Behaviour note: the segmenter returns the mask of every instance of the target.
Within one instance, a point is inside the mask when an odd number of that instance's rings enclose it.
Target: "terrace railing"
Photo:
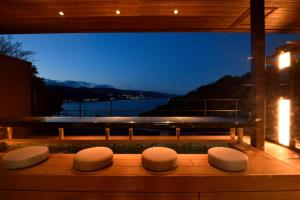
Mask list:
[[[156,107],[156,109],[147,112],[139,106],[140,109],[114,109],[112,101],[110,109],[92,109],[66,110],[60,114],[70,116],[68,111],[76,112],[70,117],[63,118],[57,117],[33,117],[29,119],[7,119],[2,121],[2,126],[5,127],[5,134],[10,141],[14,137],[15,127],[31,127],[31,134],[35,136],[42,132],[46,135],[49,132],[51,136],[56,128],[59,140],[64,140],[65,136],[65,128],[69,137],[74,130],[76,136],[83,137],[82,132],[91,131],[91,133],[98,135],[99,131],[105,132],[105,136],[99,136],[97,140],[101,140],[110,141],[120,137],[123,138],[128,136],[128,140],[133,140],[133,134],[136,140],[148,140],[152,141],[164,138],[178,141],[180,138],[189,140],[206,141],[208,136],[209,140],[222,137],[221,141],[229,138],[233,143],[238,135],[238,142],[242,141],[244,128],[253,127],[253,124],[249,122],[249,107],[246,101],[238,99],[198,99],[180,100],[176,99],[176,101],[169,100],[165,105]],[[125,117],[125,118],[103,117],[113,115],[118,116],[122,116],[113,114],[118,111],[126,113],[123,116],[129,116],[128,111],[136,111],[136,113],[142,113],[138,116],[147,116],[148,118]],[[81,116],[98,117],[101,112],[100,118],[91,119],[77,118],[73,118],[73,116]],[[229,137],[223,137],[229,133]],[[82,104],[80,107],[85,108]]]
[[[78,109],[66,109],[61,111],[57,116],[75,116],[82,117],[113,116],[200,116],[205,117],[209,116],[220,117],[231,117],[248,119],[250,116],[249,106],[245,100],[237,99],[195,99],[183,100],[176,99],[176,101],[170,100],[164,105],[159,105],[152,110],[147,110],[147,106],[143,106],[143,101],[139,102],[136,107],[126,108],[126,104],[123,109],[119,107],[115,107],[113,100],[108,104],[106,108],[98,109],[85,109],[85,102],[81,103],[83,105],[78,105]],[[148,103],[145,100],[144,104]]]

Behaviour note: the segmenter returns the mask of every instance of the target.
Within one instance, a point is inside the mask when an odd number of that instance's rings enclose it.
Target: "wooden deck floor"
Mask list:
[[[249,165],[247,170],[243,172],[226,172],[215,168],[209,165],[206,154],[179,154],[179,167],[171,172],[163,173],[156,173],[146,170],[141,166],[140,155],[136,154],[118,154],[114,155],[114,161],[113,165],[105,169],[95,172],[78,172],[72,168],[73,154],[51,154],[48,160],[36,166],[20,170],[5,170],[0,162],[0,196],[4,199],[78,199],[152,199],[193,199],[210,200],[214,199],[225,200],[246,199],[244,200],[269,199],[275,200],[284,199],[300,199],[300,155],[277,145],[267,143],[265,152],[251,148],[246,151],[249,158]],[[0,154],[0,160],[2,158],[3,154]]]

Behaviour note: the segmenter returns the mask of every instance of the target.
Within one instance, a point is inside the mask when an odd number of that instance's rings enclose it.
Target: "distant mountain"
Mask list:
[[[249,85],[250,81],[250,73],[246,74],[241,76],[230,76],[228,75],[221,78],[213,83],[201,86],[185,95],[171,98],[167,104],[159,106],[153,110],[145,113],[142,113],[141,116],[173,116],[171,115],[180,116],[204,116],[205,114],[208,116],[225,116],[234,117],[235,112],[229,113],[222,113],[212,112],[204,113],[203,109],[214,110],[234,110],[236,105],[234,100],[228,100],[231,99],[239,99],[238,104],[238,108],[245,111],[238,116],[246,118],[250,109],[250,101],[252,98]],[[205,102],[203,99],[227,99],[223,101],[215,101],[213,100]]]
[[[47,86],[57,93],[59,93],[65,101],[100,101],[119,100],[123,100],[146,99],[150,99],[171,98],[177,95],[171,94],[152,91],[131,90],[127,90],[117,89],[112,86],[108,85],[104,85],[82,82],[84,81],[57,81],[53,80],[45,79],[45,82]]]
[[[98,84],[92,83],[81,81],[70,81],[72,80],[61,81],[46,79],[44,79],[46,85],[49,86],[60,86],[64,87],[79,88],[114,88],[110,85],[104,84]]]

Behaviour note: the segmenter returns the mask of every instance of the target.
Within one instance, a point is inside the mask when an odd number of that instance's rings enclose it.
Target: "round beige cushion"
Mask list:
[[[110,148],[104,147],[91,147],[93,148],[88,148],[80,151],[76,154],[73,161],[73,165],[75,169],[82,171],[95,171],[103,168],[111,164],[112,164],[113,158],[113,152]]]
[[[26,147],[14,150],[4,155],[3,160],[3,164],[5,168],[10,169],[18,169],[27,167],[35,165],[48,158],[49,152],[49,151],[48,147],[44,146],[28,146],[30,147]]]
[[[221,147],[213,147],[215,148],[210,148],[208,151],[208,160],[210,164],[220,169],[228,171],[234,171],[232,172],[246,170],[248,163],[248,159],[247,155],[237,150],[231,148]]]
[[[154,171],[167,171],[176,168],[177,164],[177,152],[172,149],[164,147],[152,147],[147,149],[142,152],[142,166],[147,169]]]

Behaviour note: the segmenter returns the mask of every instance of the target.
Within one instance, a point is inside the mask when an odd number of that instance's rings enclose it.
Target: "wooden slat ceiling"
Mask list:
[[[28,33],[53,33],[76,32],[129,32],[194,31],[243,32],[249,31],[250,17],[249,4],[249,0],[1,0],[0,5],[0,33],[5,34]],[[265,10],[266,16],[266,31],[271,32],[300,33],[300,0],[266,0]],[[58,14],[59,11],[64,11],[64,17]],[[173,14],[174,9],[178,10],[178,15]],[[120,10],[121,14],[116,16],[116,10]]]

